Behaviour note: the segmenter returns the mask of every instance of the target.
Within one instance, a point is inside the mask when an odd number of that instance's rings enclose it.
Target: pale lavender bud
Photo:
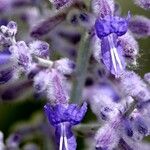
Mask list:
[[[98,131],[95,138],[96,140],[96,150],[112,150],[118,145],[120,137],[119,135],[119,131],[117,131],[117,130],[120,125],[120,120],[117,116],[117,119],[115,119],[111,122],[107,124],[98,130]]]
[[[54,68],[57,69],[60,73],[64,74],[68,75],[66,74],[71,74],[75,69],[75,63],[69,59],[67,58],[63,58],[54,62]]]
[[[16,22],[12,21],[10,21],[7,25],[7,27],[8,29],[11,34],[11,36],[12,36],[16,35],[17,31],[17,26]]]
[[[69,99],[69,98],[66,87],[67,85],[64,83],[66,82],[64,77],[57,71],[53,69],[52,69],[50,73],[49,74],[50,77],[48,81],[47,96],[48,100],[53,104],[67,104]]]
[[[122,74],[119,86],[121,91],[122,91],[123,94],[127,94],[127,95],[135,97],[137,100],[141,100],[144,101],[150,99],[150,93],[147,86],[137,74],[132,71],[127,71],[125,72],[123,73],[125,74]]]
[[[120,139],[119,144],[119,148],[121,148],[121,150],[123,149],[124,150],[143,150],[141,149],[145,150],[149,150],[149,146],[150,146],[149,144],[142,141],[143,142],[133,140],[133,139],[126,137],[124,137]]]
[[[148,126],[145,119],[142,117],[138,117],[133,121],[135,121],[134,124],[135,122],[135,127],[138,132],[143,135],[147,135],[148,131]]]
[[[39,40],[29,43],[29,46],[31,53],[35,55],[36,56],[44,58],[48,58],[49,56],[49,44],[43,41],[40,41]]]
[[[134,16],[129,22],[129,28],[133,33],[136,38],[142,38],[150,36],[150,19],[147,18],[143,16]]]
[[[8,30],[9,29],[5,26],[3,24],[0,28],[0,29],[3,34],[7,34],[6,33]]]
[[[143,139],[145,135],[146,136],[149,135],[149,128],[150,130],[149,123],[149,119],[145,116],[147,115],[143,115],[142,112],[138,113],[136,111],[131,114],[130,125],[132,128],[133,133],[132,136],[130,136],[132,139],[138,141]]]
[[[17,32],[17,25],[14,21],[10,21],[7,25],[7,26],[2,25],[0,28],[1,32],[5,35],[3,36],[10,37],[15,36]]]
[[[130,59],[136,58],[139,52],[139,47],[138,43],[134,38],[130,32],[127,32],[127,33],[120,37],[118,37],[119,44],[120,44],[123,49],[124,53],[124,56],[127,58],[132,58]]]
[[[114,11],[114,1],[112,0],[92,0],[91,4],[92,2],[92,9],[94,13],[98,16],[100,16],[113,15]]]
[[[10,48],[9,46],[9,51],[10,51],[12,55],[11,56],[13,60],[17,62],[19,66],[24,67],[22,68],[27,69],[28,67],[31,63],[32,59],[30,54],[29,49],[24,41],[21,41],[17,42],[14,46],[13,44]]]
[[[150,1],[148,0],[134,0],[134,3],[142,8],[147,9],[145,10],[149,10],[150,8]]]
[[[144,76],[144,80],[149,84],[150,84],[150,73],[146,73]]]
[[[94,114],[96,114],[97,117],[101,120],[110,120],[119,113],[120,105],[119,105],[115,102],[113,100],[114,96],[115,95],[111,93],[113,92],[108,89],[101,87],[102,88],[98,87],[96,87],[91,90],[89,96],[90,94],[90,102],[89,100],[91,107],[91,108]]]

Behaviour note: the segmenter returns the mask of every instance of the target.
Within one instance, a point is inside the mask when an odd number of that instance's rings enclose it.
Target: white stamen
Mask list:
[[[122,67],[121,61],[118,54],[116,47],[114,45],[113,41],[113,37],[111,36],[109,36],[108,39],[110,43],[110,47],[112,47],[110,49],[112,61],[115,71],[116,73],[117,71],[117,62],[121,70],[123,70],[123,65]]]
[[[118,53],[115,47],[113,48],[115,57],[118,63],[121,70],[123,70],[123,69],[120,59],[118,55]]]
[[[59,150],[63,150],[63,124],[61,124],[61,135],[60,139]]]
[[[40,58],[36,56],[34,56],[35,61],[41,66],[46,67],[52,68],[51,67],[53,66],[53,62],[52,61],[41,58]]]
[[[65,125],[64,127],[64,143],[66,150],[70,150],[68,148],[67,138],[66,136]]]
[[[115,71],[116,73],[117,71],[116,61],[115,58],[114,53],[112,48],[110,49],[112,61]]]

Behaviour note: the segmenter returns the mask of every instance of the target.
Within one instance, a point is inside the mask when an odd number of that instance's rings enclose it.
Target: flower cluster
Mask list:
[[[7,10],[8,12],[20,7],[28,8],[24,10],[19,10],[22,18],[29,26],[30,32],[19,37],[17,22],[4,20],[0,21],[0,88],[2,88],[1,96],[4,100],[6,95],[11,98],[16,99],[20,90],[29,87],[33,88],[32,92],[39,98],[46,99],[46,104],[44,107],[45,114],[48,119],[51,126],[52,134],[55,129],[55,142],[55,148],[59,150],[77,150],[77,144],[74,132],[83,132],[85,140],[90,139],[92,146],[87,142],[87,148],[99,150],[129,150],[142,149],[146,150],[150,149],[150,145],[146,142],[142,142],[143,138],[150,135],[150,73],[146,73],[143,79],[136,73],[129,68],[137,67],[137,59],[140,54],[137,39],[142,38],[150,37],[150,20],[144,16],[133,16],[129,11],[127,17],[121,17],[120,6],[113,0],[91,0],[90,7],[85,1],[71,0],[50,0],[52,7],[51,11],[40,4],[40,1],[32,0],[7,0],[4,2],[0,3],[0,10],[3,14]],[[45,130],[50,128],[44,125],[47,124],[43,118],[38,126],[22,130],[11,134],[4,144],[3,135],[0,131],[0,150],[11,149],[18,150],[27,131],[30,133],[34,130],[41,131],[46,136]],[[88,108],[87,103],[97,119],[93,124],[98,124],[97,131],[93,133],[92,126],[80,124],[86,114]],[[148,0],[134,0],[134,3],[145,9],[149,9],[150,5]],[[25,150],[38,150],[37,146],[33,144],[25,145]],[[31,14],[31,18],[27,16],[29,7],[33,7]],[[17,88],[15,82],[24,79],[25,83],[21,82]],[[18,37],[23,39],[18,42]],[[39,22],[35,21],[39,18]],[[32,19],[35,24],[32,23]]]

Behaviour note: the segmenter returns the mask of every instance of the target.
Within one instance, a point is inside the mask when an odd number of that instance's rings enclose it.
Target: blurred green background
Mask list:
[[[35,118],[38,120],[43,119],[42,114],[43,116],[43,107],[45,102],[41,100],[35,100],[32,96],[29,98],[24,100],[11,103],[1,101],[0,104],[0,130],[4,132],[5,136],[5,138],[15,129],[16,129],[15,125],[20,123],[21,122],[31,122],[35,119],[31,119],[36,117],[33,116],[38,116],[39,119]],[[140,49],[140,57],[138,58],[138,62],[139,64],[137,68],[135,68],[135,71],[139,73],[142,77],[145,73],[150,71],[150,39],[148,38],[146,39],[141,39],[137,41],[139,41]],[[130,9],[131,14],[134,15],[144,15],[148,17],[150,17],[150,11],[145,11],[139,7],[135,6],[131,0],[118,0],[122,8],[122,14],[125,16]],[[39,143],[43,146],[40,150],[47,150],[47,149],[44,142],[42,143],[43,142],[40,143],[40,137],[38,137],[38,133],[36,137],[31,137],[27,140],[26,141],[30,140],[36,143]],[[78,150],[83,150],[84,148],[82,137],[83,136],[79,136],[78,139]],[[84,121],[85,122],[91,121],[91,117],[94,121],[95,117],[90,111],[89,111],[86,116],[86,117]],[[22,27],[20,25],[19,33],[21,29],[22,31]],[[12,20],[11,16],[10,14],[10,17]]]

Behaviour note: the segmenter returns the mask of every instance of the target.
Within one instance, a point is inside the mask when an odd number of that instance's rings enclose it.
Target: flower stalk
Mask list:
[[[74,78],[72,91],[71,96],[71,100],[76,103],[77,103],[81,100],[82,96],[82,91],[84,86],[86,75],[88,65],[89,61],[89,60],[91,53],[89,46],[90,44],[89,37],[88,33],[84,33],[83,37],[82,38],[80,43],[79,50],[77,58],[77,66]]]

